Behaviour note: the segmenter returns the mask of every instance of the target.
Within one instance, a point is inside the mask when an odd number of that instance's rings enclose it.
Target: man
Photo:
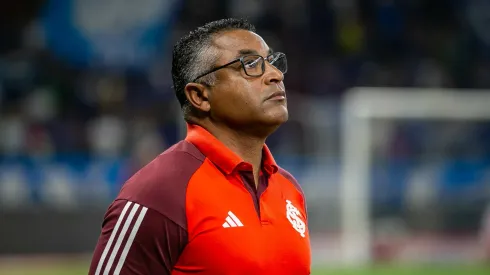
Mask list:
[[[266,138],[288,119],[288,115],[283,77],[288,69],[285,54],[273,52],[250,24],[243,20],[227,19],[209,23],[185,36],[174,46],[172,70],[175,91],[188,125],[187,138],[166,151],[128,180],[106,213],[100,238],[95,250],[89,274],[149,274],[153,275],[208,274],[268,274],[295,275],[310,274],[310,248],[304,196],[297,182],[289,173],[277,166],[265,143]]]

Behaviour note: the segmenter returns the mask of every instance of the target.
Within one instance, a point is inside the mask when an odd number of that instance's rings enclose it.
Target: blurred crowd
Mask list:
[[[339,153],[340,101],[345,91],[355,86],[463,88],[490,89],[490,33],[487,29],[490,7],[488,1],[440,0],[287,0],[214,0],[204,3],[200,0],[139,0],[135,6],[131,1],[61,0],[19,1],[0,4],[0,15],[0,151],[6,180],[17,182],[11,172],[16,163],[37,161],[69,158],[75,168],[79,158],[94,159],[112,167],[115,161],[125,160],[116,173],[108,167],[102,179],[116,184],[183,136],[183,125],[178,104],[173,94],[170,71],[172,45],[181,35],[206,22],[225,17],[245,17],[257,26],[258,31],[272,48],[287,53],[289,68],[285,81],[288,93],[291,121],[270,138],[269,145],[276,155],[300,175],[309,157],[331,158],[338,162]],[[451,164],[486,174],[489,170],[490,132],[488,124],[470,124],[462,122],[446,124],[417,123],[395,124],[379,129],[377,151],[382,158],[459,159]],[[448,170],[449,178],[465,183],[472,180],[460,175],[451,175],[452,170]],[[90,44],[90,51],[81,45]],[[53,190],[60,190],[58,183]]]
[[[2,27],[1,83],[1,108],[3,132],[1,146],[3,152],[9,154],[49,154],[55,152],[91,152],[95,154],[122,154],[142,146],[140,141],[159,139],[149,143],[161,149],[176,140],[177,106],[172,94],[169,67],[171,46],[180,35],[210,20],[227,17],[246,17],[257,25],[259,33],[275,48],[287,53],[290,69],[286,79],[288,90],[296,98],[315,96],[336,100],[351,86],[435,87],[458,88],[490,88],[489,36],[485,29],[485,15],[490,16],[488,5],[483,1],[406,1],[389,0],[369,1],[296,1],[238,1],[226,0],[209,1],[204,7],[198,0],[178,2],[167,36],[152,59],[141,68],[132,70],[131,64],[107,67],[102,63],[85,66],[66,60],[50,47],[42,16],[48,14],[45,10],[48,5],[16,11],[27,17],[23,23]],[[154,1],[142,1],[142,5],[159,5]],[[132,123],[145,129],[135,129]],[[115,17],[127,14],[123,11]],[[118,1],[107,1],[117,5]]]
[[[337,103],[344,91],[353,86],[433,87],[458,88],[490,88],[490,36],[485,28],[490,9],[486,1],[413,1],[391,0],[364,1],[344,0],[340,1],[298,0],[283,1],[267,0],[236,1],[232,0],[209,1],[204,6],[198,0],[176,1],[176,7],[166,7],[173,12],[170,26],[163,35],[169,38],[159,40],[158,49],[149,61],[136,69],[130,62],[120,65],[97,63],[80,65],[79,58],[66,59],[49,40],[46,20],[48,7],[55,9],[57,5],[39,1],[18,1],[19,4],[5,4],[4,13],[9,14],[1,30],[0,83],[0,108],[2,131],[0,147],[3,154],[11,155],[22,154],[43,155],[56,153],[87,152],[97,155],[125,155],[129,153],[146,156],[146,151],[158,152],[177,140],[180,134],[178,127],[178,107],[171,88],[170,67],[170,52],[175,39],[184,33],[208,21],[226,17],[245,17],[257,25],[259,33],[276,49],[287,53],[290,68],[286,80],[288,91],[294,99],[317,97]],[[115,19],[128,13],[132,6],[119,4],[120,8],[108,8]],[[96,11],[99,5],[90,5],[92,20],[100,20]],[[300,117],[304,110],[291,105],[294,115]],[[157,6],[159,1],[142,1],[140,5]],[[101,1],[114,5],[118,5],[118,1]],[[298,148],[297,153],[309,153]]]

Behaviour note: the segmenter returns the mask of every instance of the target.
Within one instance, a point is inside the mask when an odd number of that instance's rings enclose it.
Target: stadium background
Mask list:
[[[476,89],[490,89],[490,33],[487,29],[490,18],[490,2],[481,0],[364,0],[214,0],[210,1],[188,0],[16,0],[0,4],[0,217],[0,274],[86,274],[88,259],[98,236],[103,213],[126,178],[182,136],[183,131],[178,104],[171,89],[170,62],[172,44],[184,33],[208,21],[226,17],[246,17],[258,27],[258,31],[273,48],[287,53],[289,66],[286,82],[291,119],[267,141],[279,164],[292,172],[303,186],[308,199],[313,252],[315,266],[334,266],[338,258],[339,218],[340,128],[341,101],[349,88],[359,86]],[[372,197],[370,204],[374,231],[372,253],[376,269],[351,269],[354,274],[490,274],[490,269],[484,264],[490,251],[485,252],[485,221],[490,214],[490,124],[483,122],[402,121],[377,123],[373,143],[375,155],[370,188]]]

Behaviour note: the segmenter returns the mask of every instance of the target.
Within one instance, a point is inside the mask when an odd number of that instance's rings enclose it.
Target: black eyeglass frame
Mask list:
[[[207,72],[202,74],[195,78],[192,82],[195,82],[200,78],[207,75],[229,66],[237,62],[240,62],[243,69],[246,75],[252,77],[257,77],[262,76],[265,72],[265,60],[278,69],[284,74],[286,74],[287,70],[287,64],[285,71],[283,72],[278,68],[274,65],[274,61],[279,59],[280,58],[286,58],[286,53],[285,54],[281,52],[276,52],[269,55],[265,58],[263,56],[259,55],[245,55],[221,66],[215,68]],[[246,66],[243,60],[244,60],[244,58],[252,57],[250,56],[261,58],[262,60],[262,73],[257,75],[250,75],[245,67]],[[270,62],[269,61],[270,57],[276,57]],[[287,59],[286,59],[286,63],[287,63]]]

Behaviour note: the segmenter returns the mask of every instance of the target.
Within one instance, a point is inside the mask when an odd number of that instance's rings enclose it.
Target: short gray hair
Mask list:
[[[215,63],[217,58],[217,54],[212,47],[213,37],[217,34],[224,31],[239,29],[255,32],[255,27],[247,21],[243,19],[235,19],[231,18],[214,21],[206,24],[200,27],[181,38],[175,45],[173,49],[172,70],[173,87],[177,98],[181,106],[185,119],[188,120],[193,111],[192,105],[188,101],[184,90],[186,85],[194,80],[200,75],[211,69]],[[214,85],[216,80],[214,74],[209,74],[200,79],[199,82],[208,85]]]

